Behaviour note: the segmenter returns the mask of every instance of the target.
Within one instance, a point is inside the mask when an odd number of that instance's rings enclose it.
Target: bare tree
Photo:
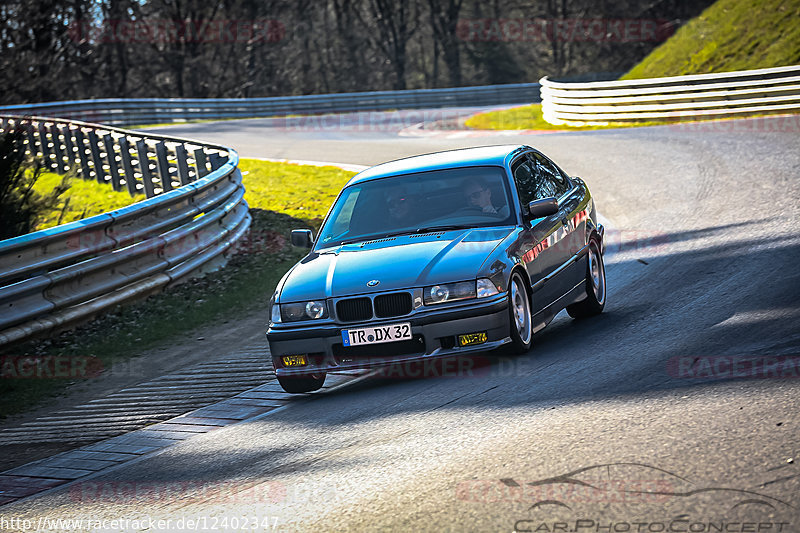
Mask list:
[[[376,44],[385,55],[392,66],[395,73],[394,89],[399,90],[406,89],[406,53],[408,42],[417,29],[418,25],[418,15],[419,9],[418,0],[410,0],[406,2],[396,2],[392,0],[369,0],[373,17],[377,30]]]
[[[244,97],[463,85],[537,80],[543,74],[554,76],[626,71],[659,43],[655,42],[623,42],[619,39],[588,40],[551,30],[561,21],[625,19],[668,20],[677,25],[698,14],[711,0],[688,3],[675,0],[410,0],[402,2],[387,0],[220,0],[211,3],[197,0],[0,0],[0,104],[105,97]],[[470,16],[496,25],[497,21],[543,19],[552,25],[546,36],[533,39],[496,39],[496,31],[487,39],[463,40],[460,24],[470,23]],[[248,26],[262,26],[254,36],[242,37]]]
[[[460,48],[460,42],[457,31],[463,0],[428,0],[430,12],[430,21],[436,46],[435,55],[438,56],[439,48],[443,52],[445,65],[447,66],[450,86],[457,87],[462,85],[462,78]],[[435,57],[434,65],[438,64],[437,57]],[[439,77],[434,74],[434,81]]]

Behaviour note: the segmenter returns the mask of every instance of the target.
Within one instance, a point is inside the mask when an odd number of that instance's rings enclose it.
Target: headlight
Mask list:
[[[423,300],[425,305],[429,305],[468,299],[476,297],[476,282],[472,281],[463,282],[447,284],[443,284],[425,287],[423,293]]]
[[[498,288],[490,280],[485,278],[477,279],[477,298],[483,298],[493,296],[500,292]]]
[[[327,307],[324,301],[310,301],[285,304],[280,304],[280,315],[283,321],[289,322],[325,318],[328,316]]]

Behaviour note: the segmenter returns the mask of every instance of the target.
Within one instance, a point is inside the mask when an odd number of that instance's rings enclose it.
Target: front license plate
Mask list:
[[[412,339],[412,336],[410,323],[402,323],[384,326],[380,326],[345,330],[341,331],[344,346],[353,346],[384,343]]]

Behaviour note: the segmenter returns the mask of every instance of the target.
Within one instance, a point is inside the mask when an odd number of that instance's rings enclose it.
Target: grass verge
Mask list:
[[[338,191],[353,173],[336,168],[294,165],[243,159],[240,163],[253,219],[249,242],[243,246],[243,252],[233,257],[225,268],[168,289],[139,302],[120,307],[89,323],[67,332],[3,349],[0,353],[0,418],[25,411],[61,393],[71,384],[94,378],[93,369],[109,369],[133,356],[161,345],[196,328],[226,320],[232,320],[266,307],[266,303],[280,278],[306,252],[290,247],[287,237],[291,229],[305,227],[316,229]],[[18,377],[19,361],[24,358],[41,361],[54,357],[87,358],[91,361],[87,375],[67,378],[34,379]]]
[[[800,3],[796,0],[718,0],[700,15],[682,27],[669,39],[653,51],[641,62],[621,79],[632,79],[744,70],[796,64],[800,63]]]
[[[577,127],[571,126],[558,126],[545,121],[542,115],[541,104],[532,104],[530,105],[476,114],[466,120],[465,124],[468,128],[483,130],[536,130],[559,131],[581,131],[657,125],[666,124],[669,122],[633,122],[629,124],[617,125],[590,125]]]
[[[141,194],[131,197],[127,191],[116,191],[108,184],[73,177],[69,180],[70,188],[64,195],[65,201],[61,208],[48,212],[35,229],[40,230],[82,219],[127,206],[131,204],[145,199],[145,195]],[[45,194],[54,188],[64,177],[56,173],[44,172],[33,187],[34,191]]]

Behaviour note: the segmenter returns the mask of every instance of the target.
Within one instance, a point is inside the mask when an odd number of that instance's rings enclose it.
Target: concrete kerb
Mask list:
[[[126,434],[103,440],[24,465],[0,473],[0,485],[4,477],[13,478],[31,478],[31,489],[39,489],[19,498],[0,504],[0,508],[11,503],[21,502],[50,490],[67,488],[73,484],[86,481],[121,468],[158,455],[175,444],[186,441],[198,435],[248,422],[254,422],[292,406],[312,400],[320,394],[287,396],[285,405],[278,407],[252,407],[267,410],[241,419],[232,419],[230,424],[216,426],[195,424],[198,428],[205,427],[206,431],[186,432],[185,438],[177,439],[172,438],[162,439],[157,443],[152,439],[152,434],[163,431],[152,427],[173,424],[181,425],[181,419],[209,418],[210,414],[204,416],[201,411],[220,406],[219,413],[223,413],[225,408],[238,410],[248,406],[231,403],[226,408],[225,403],[234,401],[242,395],[251,394],[264,385],[260,385],[223,401],[188,412],[181,415]],[[63,456],[99,451],[110,454],[123,453],[132,457],[101,469],[84,474],[87,470],[81,470],[80,475],[76,476],[78,472],[63,466]],[[325,389],[323,393],[332,392],[370,378],[378,372],[374,370],[365,372],[354,377],[350,374],[342,374],[345,381]],[[69,470],[67,478],[28,475],[16,472],[27,468],[36,471],[59,474],[61,470]],[[134,444],[140,433],[148,443]],[[122,452],[118,449],[123,446],[128,450],[135,448],[143,453],[128,451]],[[219,420],[226,419],[220,414],[214,417]],[[0,501],[4,497],[0,491]]]

